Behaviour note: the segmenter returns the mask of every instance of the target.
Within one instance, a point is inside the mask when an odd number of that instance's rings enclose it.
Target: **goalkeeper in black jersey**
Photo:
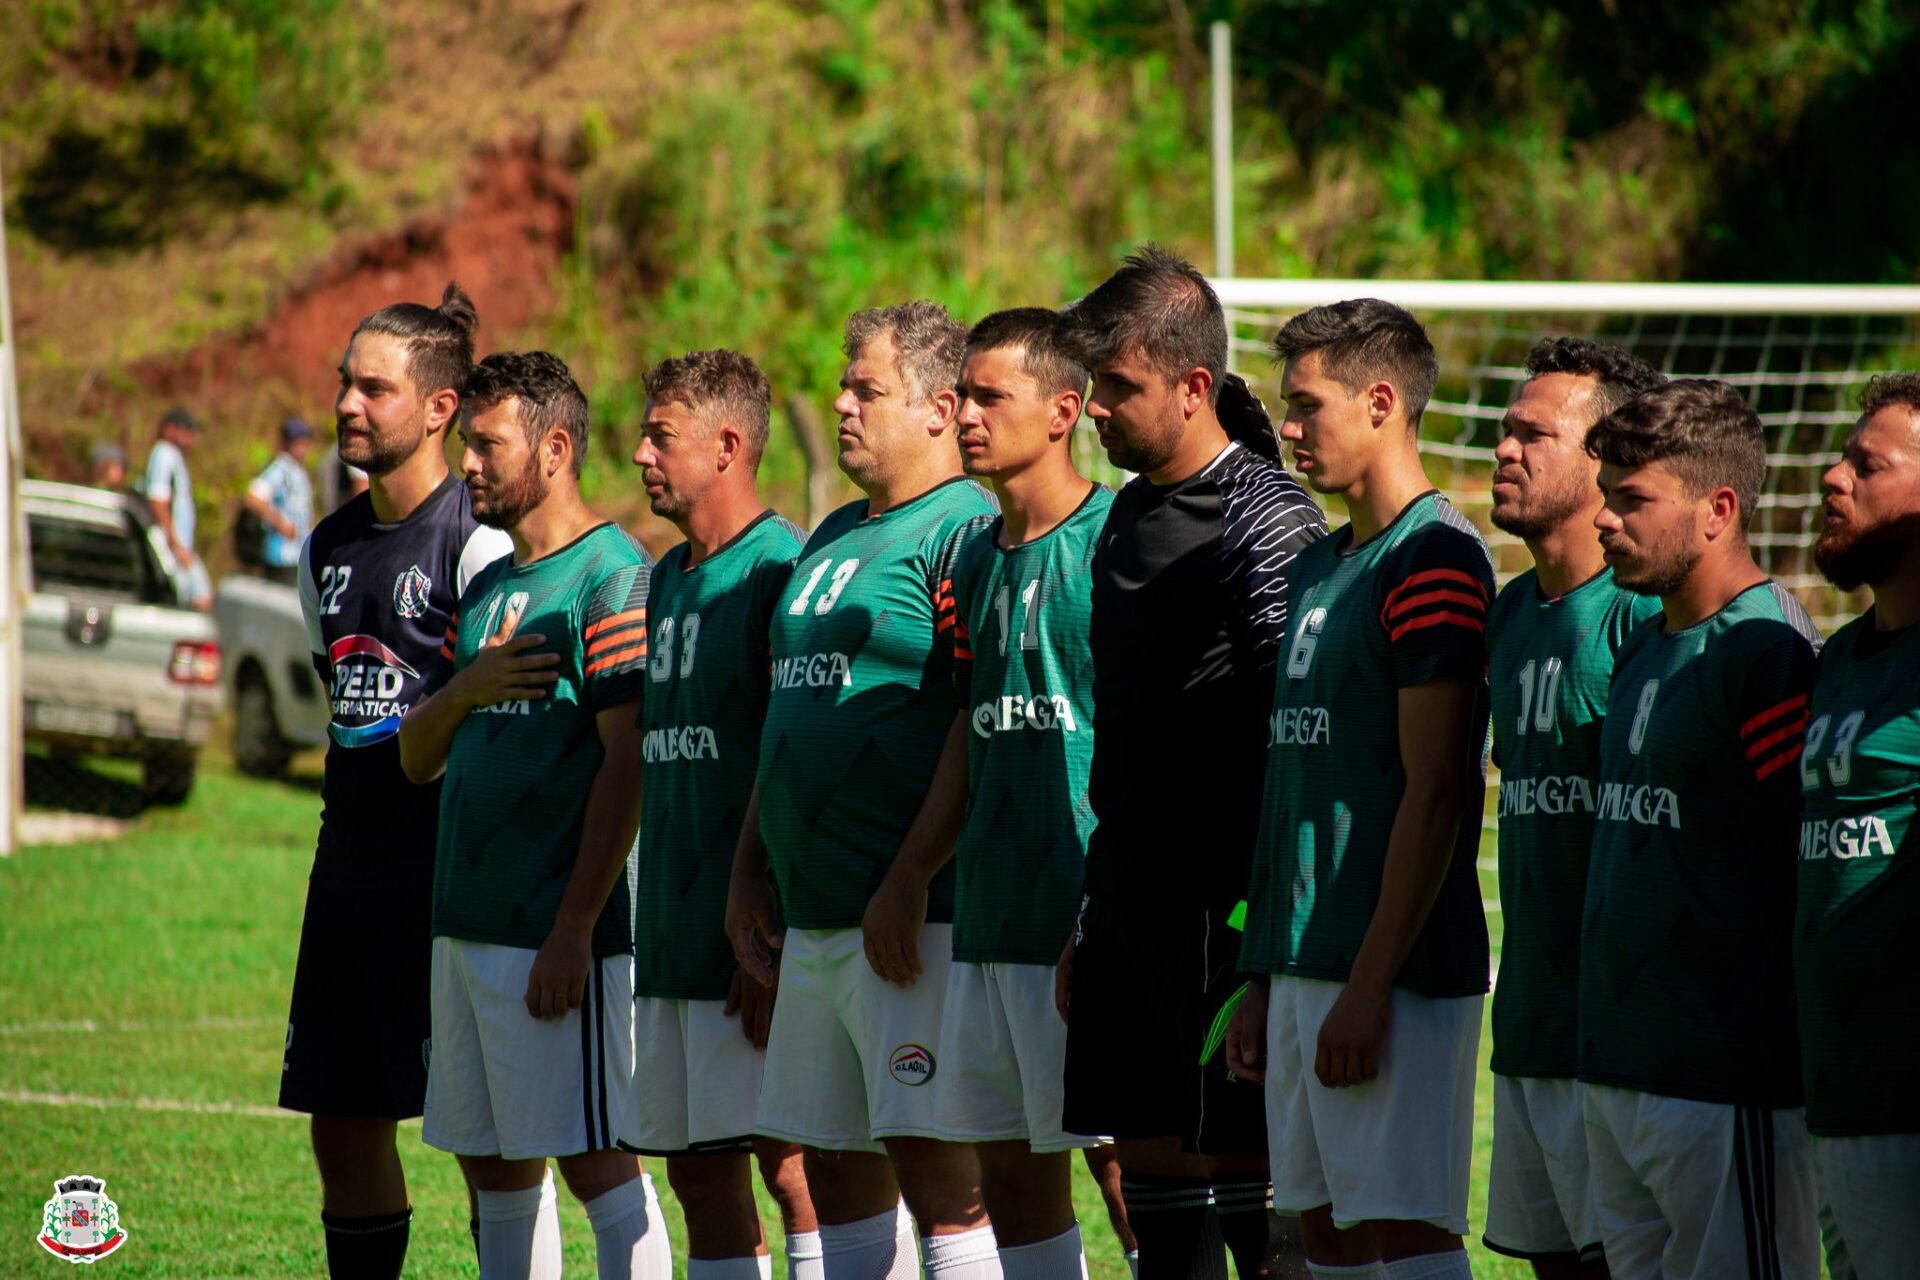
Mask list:
[[[1087,411],[1114,463],[1140,474],[1115,497],[1093,559],[1091,629],[1095,741],[1089,788],[1095,826],[1089,838],[1080,936],[1061,959],[1063,1003],[1068,1019],[1064,1129],[1115,1136],[1144,1274],[1182,1275],[1203,1259],[1219,1267],[1222,1234],[1242,1277],[1262,1275],[1274,1250],[1262,1090],[1228,1075],[1213,1031],[1238,988],[1238,904],[1245,887],[1259,803],[1261,755],[1293,559],[1326,532],[1319,508],[1278,462],[1272,426],[1242,383],[1224,373],[1228,337],[1220,303],[1203,276],[1188,264],[1150,246],[1069,310],[1081,357],[1094,376]],[[1195,805],[1203,808],[1205,839],[1195,845]]]
[[[369,472],[370,488],[323,519],[299,551],[299,591],[315,668],[327,693],[330,711],[320,825],[294,979],[279,1100],[284,1109],[311,1113],[330,1272],[339,1277],[396,1277],[401,1271],[409,1235],[408,1191],[395,1145],[396,1121],[421,1114],[428,1075],[431,857],[438,826],[439,786],[413,787],[401,770],[396,737],[400,718],[419,699],[461,593],[475,574],[511,549],[506,534],[477,524],[465,488],[447,471],[445,444],[471,364],[477,315],[466,293],[450,283],[438,307],[395,302],[359,322],[342,357],[336,410],[340,458]]]

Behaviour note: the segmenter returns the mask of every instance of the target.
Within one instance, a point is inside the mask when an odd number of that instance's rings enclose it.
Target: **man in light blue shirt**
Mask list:
[[[314,446],[314,431],[308,423],[296,416],[287,418],[280,429],[281,449],[265,469],[250,485],[243,500],[245,508],[260,520],[262,528],[261,566],[267,576],[293,584],[296,578],[300,546],[313,524],[313,491],[306,464]]]
[[[196,518],[191,481],[184,456],[197,441],[201,424],[183,408],[176,406],[163,415],[158,428],[158,437],[149,454],[142,487],[156,522],[165,535],[178,570],[177,587],[182,602],[204,612],[212,609],[212,589],[206,570],[193,548]]]

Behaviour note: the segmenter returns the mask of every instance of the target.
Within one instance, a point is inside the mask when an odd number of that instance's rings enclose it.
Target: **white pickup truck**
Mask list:
[[[297,588],[238,572],[224,577],[215,594],[215,614],[224,651],[233,708],[233,753],[238,768],[257,777],[283,776],[293,751],[326,744],[330,711],[328,692],[315,672]]]
[[[46,481],[23,480],[19,492],[28,527],[30,596],[24,619],[24,735],[60,754],[133,757],[142,761],[143,791],[155,803],[183,803],[193,786],[198,754],[221,707],[221,653],[212,618],[181,605],[173,557],[144,504],[132,495]]]

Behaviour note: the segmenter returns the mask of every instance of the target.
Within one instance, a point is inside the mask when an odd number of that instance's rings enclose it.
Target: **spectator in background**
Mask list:
[[[296,583],[299,550],[313,523],[313,490],[306,463],[314,447],[314,430],[305,420],[295,416],[286,419],[280,429],[281,450],[246,490],[242,505],[260,521],[262,542],[259,563],[264,576],[292,585]]]
[[[127,483],[127,456],[125,450],[116,442],[104,441],[94,445],[89,454],[90,484],[97,488],[116,491],[123,490]]]
[[[178,568],[178,588],[182,601],[203,612],[212,610],[212,588],[204,565],[193,550],[196,517],[191,484],[185,456],[198,439],[201,424],[183,408],[177,406],[168,410],[158,425],[158,437],[148,457],[143,486],[144,493],[159,527],[164,531]]]

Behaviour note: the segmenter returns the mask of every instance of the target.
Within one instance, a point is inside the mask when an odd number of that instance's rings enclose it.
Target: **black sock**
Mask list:
[[[1271,1211],[1272,1189],[1269,1177],[1266,1173],[1218,1173],[1212,1180],[1213,1194],[1225,1244],[1232,1257],[1239,1280],[1265,1280],[1272,1274],[1271,1265],[1277,1242],[1275,1238],[1277,1221]]]
[[[1129,1220],[1139,1244],[1140,1280],[1226,1280],[1225,1253],[1218,1221],[1210,1205],[1211,1187],[1207,1178],[1163,1177],[1122,1172],[1122,1194]]]
[[[408,1245],[411,1208],[396,1213],[357,1217],[346,1217],[323,1211],[321,1215],[324,1226],[329,1275],[334,1280],[399,1280]]]

